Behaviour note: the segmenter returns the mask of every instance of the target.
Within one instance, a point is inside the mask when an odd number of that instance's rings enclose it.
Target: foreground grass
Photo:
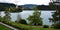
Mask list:
[[[53,28],[44,28],[40,26],[31,26],[18,23],[9,21],[1,21],[3,22],[14,27],[24,30],[57,30]]]
[[[7,27],[0,24],[0,30],[11,30],[11,29]]]

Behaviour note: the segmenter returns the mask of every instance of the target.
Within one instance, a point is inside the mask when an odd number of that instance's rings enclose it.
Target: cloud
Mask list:
[[[27,4],[37,4],[39,5],[43,4],[48,5],[48,2],[50,2],[50,0],[0,0],[0,2],[5,2],[12,3],[20,5]]]
[[[16,0],[0,0],[0,2],[3,2],[12,3]]]
[[[48,5],[50,1],[51,0],[19,0],[21,1],[17,4],[36,4],[40,5],[43,4]]]

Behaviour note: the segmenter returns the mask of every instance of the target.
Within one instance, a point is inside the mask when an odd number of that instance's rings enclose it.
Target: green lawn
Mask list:
[[[39,27],[35,26],[30,27],[32,28],[29,27],[29,30],[56,30],[52,28],[42,28],[38,26]],[[4,26],[0,24],[0,30],[11,30],[11,29]],[[27,27],[26,26],[26,28],[27,28]]]
[[[20,29],[23,29],[23,30],[58,30],[58,29],[54,29],[54,28],[44,28],[40,26],[29,26],[29,25],[20,24],[20,23],[12,22],[12,21],[1,21],[9,25],[14,26],[14,27],[20,28]],[[3,28],[5,28],[5,30],[10,30],[10,29],[0,25],[1,26],[0,29],[1,29],[1,27],[2,27],[2,29],[4,30]],[[60,30],[60,29],[59,30]]]
[[[0,24],[0,30],[11,30],[11,29]]]

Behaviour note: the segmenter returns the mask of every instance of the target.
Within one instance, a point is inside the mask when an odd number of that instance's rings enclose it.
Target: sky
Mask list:
[[[42,5],[48,5],[50,1],[51,0],[0,0],[0,2],[4,2],[7,3],[5,2],[9,3],[13,3],[19,5],[29,4],[33,4]]]

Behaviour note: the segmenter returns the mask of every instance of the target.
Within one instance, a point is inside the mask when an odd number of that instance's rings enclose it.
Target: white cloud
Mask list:
[[[6,2],[10,3],[14,0],[0,0],[0,2]]]
[[[37,5],[42,4],[46,4],[47,5],[49,1],[50,3],[50,0],[22,0],[18,3],[21,4],[39,4]]]
[[[5,2],[12,3],[16,3],[14,4],[18,3],[18,5],[29,4],[39,4],[37,5],[43,4],[48,5],[48,2],[50,2],[50,0],[0,0],[0,2]]]

